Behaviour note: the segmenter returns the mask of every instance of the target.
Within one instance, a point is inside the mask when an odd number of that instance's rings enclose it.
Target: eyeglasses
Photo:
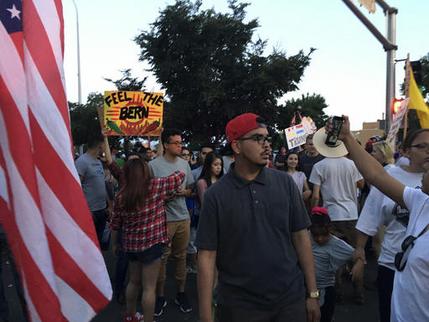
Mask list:
[[[411,145],[412,148],[417,148],[419,150],[424,150],[429,151],[429,144],[427,143],[418,143],[420,144]]]
[[[182,145],[182,142],[180,141],[177,141],[173,142],[169,142],[166,144],[173,144],[177,146]]]
[[[411,251],[415,244],[415,241],[427,231],[429,230],[429,223],[417,236],[417,237],[410,235],[404,239],[404,240],[401,245],[401,247],[402,251],[397,253],[395,256],[394,262],[395,266],[398,271],[402,271],[404,270]]]
[[[240,141],[251,140],[256,142],[261,145],[267,142],[267,143],[271,143],[272,139],[271,137],[260,134],[255,134],[248,137],[244,137],[239,139]]]
[[[188,153],[182,153],[181,155],[185,157],[186,156],[190,156],[190,154]]]

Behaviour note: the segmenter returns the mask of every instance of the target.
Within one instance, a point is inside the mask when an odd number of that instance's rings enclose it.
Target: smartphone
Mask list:
[[[344,120],[343,117],[335,116],[332,119],[332,127],[331,131],[328,132],[325,143],[326,145],[331,147],[335,147],[337,144],[338,137],[341,130],[342,126]]]

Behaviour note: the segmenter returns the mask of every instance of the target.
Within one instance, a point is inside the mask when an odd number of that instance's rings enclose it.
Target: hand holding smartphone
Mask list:
[[[325,144],[330,147],[334,147],[337,146],[337,141],[343,124],[344,118],[338,116],[334,116],[331,121],[332,126],[330,131],[327,134]]]

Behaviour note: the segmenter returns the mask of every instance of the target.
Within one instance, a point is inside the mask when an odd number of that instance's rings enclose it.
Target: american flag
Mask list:
[[[60,0],[0,0],[0,220],[4,227],[20,272],[26,297],[28,314],[32,321],[88,321],[110,301],[112,291],[105,264],[100,251],[92,219],[82,192],[78,176],[73,161],[69,114],[66,97],[63,69],[64,46],[62,5]]]

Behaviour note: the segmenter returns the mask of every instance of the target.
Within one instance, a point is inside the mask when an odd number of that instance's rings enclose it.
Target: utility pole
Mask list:
[[[350,0],[342,0],[345,4],[367,28],[383,46],[383,47],[386,52],[386,95],[385,118],[385,132],[388,133],[391,121],[391,105],[392,101],[395,96],[395,61],[396,51],[398,47],[396,44],[396,16],[399,11],[395,8],[390,6],[383,0],[375,0],[376,3],[382,8],[387,19],[387,37],[384,36],[365,16]]]
[[[78,71],[77,75],[78,79],[78,103],[81,104],[82,104],[81,84],[81,78],[80,59],[80,46],[79,27],[79,22],[78,11],[77,6],[75,0],[72,0],[73,3],[75,8],[76,15],[77,43],[77,63]]]

